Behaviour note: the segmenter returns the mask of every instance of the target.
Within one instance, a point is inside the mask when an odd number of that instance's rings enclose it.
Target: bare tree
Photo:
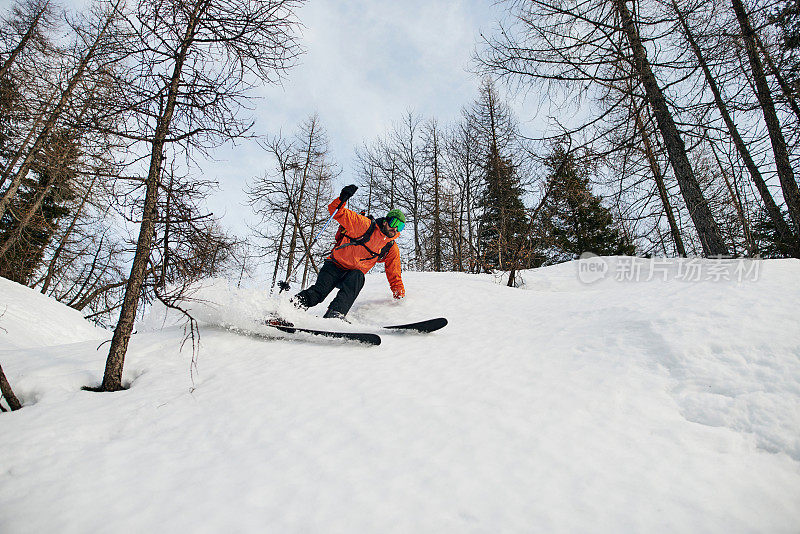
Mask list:
[[[457,222],[453,225],[455,233],[456,264],[459,270],[466,269],[474,273],[478,267],[478,249],[476,241],[476,221],[478,190],[481,183],[481,173],[483,165],[483,150],[478,141],[478,133],[474,124],[469,118],[468,110],[462,111],[462,120],[456,124],[448,139],[445,152],[446,156],[445,164],[457,190],[458,205],[457,210]]]
[[[727,249],[716,223],[695,177],[686,152],[686,148],[669,109],[665,98],[651,67],[634,18],[627,6],[626,0],[614,0],[614,5],[619,15],[624,32],[630,46],[634,68],[645,90],[670,157],[670,162],[703,246],[704,252],[708,255],[720,255],[727,254]]]
[[[357,179],[362,191],[366,192],[366,200],[358,204],[359,198],[352,198],[350,202],[362,208],[365,213],[369,214],[373,214],[373,207],[376,201],[377,191],[380,186],[379,181],[385,181],[386,177],[381,164],[381,154],[378,147],[369,146],[365,143],[362,147],[357,148],[355,155],[357,164],[356,173]]]
[[[658,191],[659,198],[668,221],[670,232],[676,251],[679,256],[686,256],[686,250],[683,241],[680,228],[676,219],[664,178],[650,135],[641,116],[641,112],[638,108],[634,110],[635,125],[641,136],[643,150]]]
[[[3,60],[0,66],[0,78],[5,77],[20,56],[34,43],[42,41],[42,30],[52,26],[55,15],[53,0],[23,0],[15,3],[10,12],[11,16],[0,23],[4,29],[4,35],[9,36],[10,42],[3,38]]]
[[[784,197],[793,223],[796,236],[800,236],[800,194],[789,157],[786,142],[776,110],[772,95],[758,50],[755,33],[744,5],[741,0],[731,0],[733,9],[742,32],[742,37],[749,62],[756,93],[772,145],[775,163]]]
[[[10,178],[11,182],[0,199],[0,218],[4,215],[22,183],[36,162],[36,158],[45,144],[49,142],[58,123],[67,111],[80,84],[91,69],[100,51],[110,48],[106,43],[112,34],[112,25],[117,19],[117,9],[122,0],[116,0],[115,4],[108,7],[107,11],[101,14],[94,20],[90,20],[85,36],[90,39],[86,45],[81,38],[76,45],[76,63],[64,85],[59,85],[47,100],[47,103],[54,102],[53,106],[46,106],[30,127],[29,132],[9,157],[9,161],[4,168],[0,184],[4,183]],[[0,251],[0,255],[4,254],[10,245],[6,244]],[[89,108],[85,104],[79,116]],[[80,29],[79,37],[85,37]]]
[[[386,152],[384,158],[390,165],[391,179],[389,185],[392,191],[384,192],[382,199],[386,208],[400,207],[407,216],[407,224],[412,224],[414,249],[414,265],[417,270],[423,269],[424,260],[422,243],[421,224],[426,198],[422,130],[422,117],[409,110],[404,115],[399,123],[394,126],[385,147]]]
[[[782,241],[789,243],[795,242],[800,246],[797,237],[793,236],[792,231],[784,219],[779,208],[775,202],[770,191],[741,134],[730,113],[721,89],[716,79],[684,12],[675,0],[671,3],[687,42],[696,58],[708,87],[712,94],[714,103],[724,123],[728,134],[750,175],[751,179],[759,194],[767,212],[781,237]],[[800,247],[798,245],[796,254],[800,254]],[[742,220],[742,224],[746,226],[746,221]]]
[[[136,124],[126,134],[149,147],[140,230],[118,322],[111,342],[101,390],[114,391],[122,389],[122,370],[150,257],[157,214],[158,196],[166,148],[192,146],[199,148],[244,134],[248,126],[235,118],[253,76],[264,81],[274,81],[291,63],[298,52],[292,33],[295,26],[293,10],[300,2],[274,0],[213,2],[209,0],[142,0],[125,16],[138,51],[130,57],[132,68],[125,81],[133,88],[130,98]]]
[[[275,166],[249,184],[247,192],[250,204],[260,219],[254,231],[262,243],[262,255],[275,257],[272,284],[274,288],[281,267],[285,267],[285,282],[289,282],[302,264],[296,259],[302,255],[304,268],[301,283],[305,286],[310,268],[318,272],[315,256],[325,246],[311,241],[317,233],[317,228],[329,215],[324,208],[331,196],[331,182],[338,172],[335,164],[329,161],[327,135],[318,117],[315,113],[301,124],[296,134],[291,139],[278,136],[266,143],[264,147],[274,160]]]
[[[644,5],[633,14],[624,0],[616,0],[610,3],[588,2],[563,4],[546,0],[539,0],[529,3],[513,2],[517,23],[515,31],[503,31],[499,38],[488,42],[488,48],[481,59],[482,65],[490,72],[516,81],[526,87],[534,85],[548,89],[554,103],[557,97],[562,98],[560,104],[574,102],[582,104],[588,96],[599,109],[590,109],[592,116],[578,128],[560,127],[568,135],[595,129],[597,142],[610,143],[612,129],[598,128],[617,114],[630,110],[631,95],[644,100],[651,109],[674,176],[705,253],[712,255],[725,253],[727,248],[713,214],[694,173],[684,140],[685,134],[678,129],[674,111],[664,89],[670,87],[659,80],[659,75],[675,84],[670,78],[686,79],[681,64],[664,60],[663,54],[655,59],[658,71],[654,69],[644,44],[662,36],[657,32],[665,22],[656,14],[646,20],[648,35],[642,39],[639,21]],[[625,147],[634,136],[639,137],[642,131],[626,126],[630,118],[620,123],[628,132],[618,136],[617,144],[598,153],[599,157]]]

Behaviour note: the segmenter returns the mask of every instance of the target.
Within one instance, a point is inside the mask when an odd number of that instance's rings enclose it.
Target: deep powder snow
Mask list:
[[[697,274],[678,260],[661,261],[605,258],[601,278],[589,284],[579,261],[522,273],[522,288],[507,288],[494,276],[445,273],[403,273],[408,298],[393,302],[384,275],[371,274],[347,325],[302,315],[259,289],[237,289],[218,279],[201,285],[187,304],[201,323],[199,349],[195,355],[174,318],[155,308],[139,324],[125,362],[126,392],[99,394],[79,390],[101,381],[110,333],[87,324],[78,313],[21,286],[0,278],[0,363],[25,408],[0,415],[4,449],[0,461],[0,533],[117,531],[124,532],[693,532],[800,532],[800,337],[797,326],[798,260],[758,261],[757,271],[723,271],[713,260],[693,260]],[[257,324],[259,318],[276,310],[304,326],[376,331],[376,326],[446,315],[449,327],[428,336],[382,332],[381,347],[302,337],[290,339]],[[257,330],[277,337],[271,340],[234,334],[229,328]]]

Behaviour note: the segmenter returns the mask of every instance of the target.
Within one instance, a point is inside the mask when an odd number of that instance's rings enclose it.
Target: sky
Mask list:
[[[328,135],[331,160],[339,165],[342,171],[335,188],[355,181],[355,149],[386,134],[406,111],[414,111],[425,119],[435,118],[444,126],[457,120],[462,109],[478,97],[480,77],[473,72],[473,59],[481,34],[491,35],[505,12],[505,6],[492,0],[309,0],[296,12],[302,27],[299,40],[305,52],[280,85],[268,85],[254,90],[253,112],[245,110],[242,116],[251,115],[255,122],[252,133],[265,137],[281,134],[291,136],[305,119],[316,112]],[[243,191],[248,181],[263,174],[270,164],[269,157],[255,140],[241,140],[214,150],[210,159],[199,160],[197,172],[206,180],[216,180],[220,187],[207,201],[212,212],[222,218],[223,224],[242,238],[248,233],[246,222],[253,219]],[[538,120],[520,97],[511,102],[525,131],[536,133]],[[87,6],[91,0],[65,0],[77,9]],[[1,5],[11,0],[0,0]]]
[[[405,0],[401,2],[387,0],[357,1],[311,0],[297,12],[303,26],[301,42],[306,52],[281,86],[267,86],[258,91],[255,132],[263,135],[292,134],[304,119],[316,112],[329,136],[331,157],[342,169],[338,186],[354,181],[354,155],[356,148],[385,134],[406,111],[413,110],[426,118],[436,118],[442,125],[456,120],[463,106],[476,99],[480,78],[470,71],[472,58],[481,32],[490,34],[505,9],[489,0]],[[210,202],[212,210],[238,231],[242,230],[243,190],[248,179],[262,174],[269,164],[269,158],[255,142],[247,141],[215,151],[214,160],[202,163],[206,178],[218,179],[221,189]]]

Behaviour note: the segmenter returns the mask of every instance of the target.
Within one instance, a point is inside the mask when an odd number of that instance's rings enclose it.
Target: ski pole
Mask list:
[[[312,240],[312,241],[302,258],[296,265],[285,281],[279,281],[278,285],[280,289],[279,294],[284,291],[288,291],[290,288],[289,281],[303,261],[310,252],[317,240],[323,233],[339,210],[346,201],[342,199],[334,211],[328,219],[323,227]]]

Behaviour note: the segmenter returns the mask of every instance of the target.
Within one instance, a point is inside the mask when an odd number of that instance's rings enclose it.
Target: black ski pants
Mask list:
[[[350,270],[341,268],[331,260],[326,260],[320,270],[316,281],[313,285],[297,294],[292,300],[303,307],[308,308],[315,306],[325,300],[334,288],[340,289],[327,309],[346,315],[363,287],[365,280],[365,274],[358,269]]]

